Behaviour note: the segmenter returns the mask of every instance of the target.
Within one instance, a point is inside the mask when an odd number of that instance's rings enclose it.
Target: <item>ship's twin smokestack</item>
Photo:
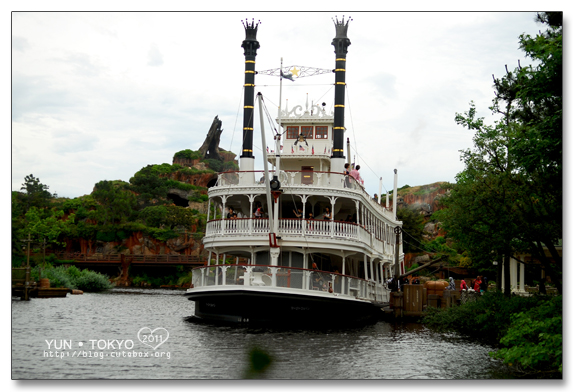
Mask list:
[[[345,101],[345,82],[346,62],[347,48],[351,43],[347,36],[347,32],[348,24],[351,19],[344,23],[344,18],[339,22],[336,17],[334,22],[336,29],[336,36],[331,43],[335,47],[336,60],[335,75],[336,73],[335,88],[334,117],[333,135],[333,146],[331,158],[340,158],[344,159],[344,134],[345,128],[344,123]],[[339,162],[332,161],[332,171],[342,172],[343,166],[343,159],[340,168]],[[333,167],[335,162],[337,167]]]
[[[345,82],[347,48],[351,43],[347,36],[348,23],[352,19],[338,21],[337,16],[334,22],[336,29],[336,36],[332,42],[336,53],[334,118],[332,160],[332,171],[342,172],[344,163],[344,142]],[[257,54],[257,50],[260,46],[256,38],[259,21],[250,23],[246,20],[243,24],[246,32],[246,37],[242,44],[244,49],[245,65],[244,104],[243,133],[242,153],[240,157],[241,171],[253,171],[253,125],[255,74],[255,58]]]
[[[256,38],[259,21],[257,23],[252,19],[251,24],[246,18],[246,22],[242,21],[245,29],[246,37],[242,44],[244,49],[245,63],[244,103],[243,130],[243,134],[242,153],[240,158],[248,158],[253,159],[253,125],[255,74],[255,59],[257,54],[257,50],[260,46]],[[242,170],[251,170],[248,168],[242,167]],[[253,161],[251,165],[253,171]]]

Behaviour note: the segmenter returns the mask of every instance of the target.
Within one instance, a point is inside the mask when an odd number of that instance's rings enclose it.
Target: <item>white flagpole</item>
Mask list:
[[[275,136],[276,142],[276,172],[275,174],[279,176],[280,155],[281,137],[282,132],[281,125],[281,109],[282,95],[283,79],[282,75],[283,71],[283,56],[280,59],[280,93],[278,107],[278,131]]]

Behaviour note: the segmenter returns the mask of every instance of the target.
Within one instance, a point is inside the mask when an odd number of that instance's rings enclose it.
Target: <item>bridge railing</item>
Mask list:
[[[152,264],[159,263],[167,263],[172,264],[177,263],[196,264],[200,264],[204,262],[200,257],[188,255],[171,255],[167,254],[161,255],[128,254],[130,255],[114,254],[106,254],[96,253],[92,254],[63,252],[54,252],[56,257],[61,260],[73,260],[79,262],[104,262],[121,263],[123,259],[132,263],[148,263]]]

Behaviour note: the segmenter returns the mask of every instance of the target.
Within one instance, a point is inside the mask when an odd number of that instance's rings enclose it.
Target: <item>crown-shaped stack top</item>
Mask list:
[[[343,16],[341,21],[338,20],[336,15],[334,22],[336,29],[336,39],[339,38],[347,38],[347,32],[349,21],[352,20],[349,16],[347,21],[344,21],[345,17],[346,16]]]
[[[246,19],[247,20],[241,22],[244,26],[246,34],[246,40],[251,40],[255,41],[257,40],[256,36],[258,27],[261,22],[258,19],[258,22],[255,22],[253,18],[251,22],[250,22]]]

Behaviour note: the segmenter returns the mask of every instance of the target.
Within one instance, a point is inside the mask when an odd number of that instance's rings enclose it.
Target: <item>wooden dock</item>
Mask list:
[[[448,308],[453,306],[457,306],[460,302],[460,295],[459,291],[455,290],[450,291],[444,290],[440,293],[434,290],[429,290],[423,285],[402,285],[402,292],[391,292],[390,307],[385,311],[387,315],[392,315],[396,318],[409,317],[423,317],[428,308]]]
[[[62,298],[66,297],[68,293],[72,293],[74,291],[72,289],[64,288],[41,288],[36,285],[31,285],[28,290],[28,298]],[[22,285],[16,285],[12,287],[12,297],[18,297],[23,300],[26,294],[25,291],[25,287]]]

